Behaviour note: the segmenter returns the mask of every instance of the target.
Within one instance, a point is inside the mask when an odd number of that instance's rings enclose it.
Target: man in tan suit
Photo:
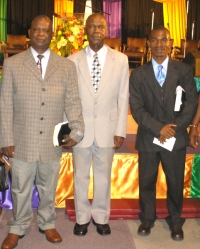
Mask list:
[[[2,88],[0,98],[0,146],[4,154],[8,156],[12,163],[11,173],[12,175],[12,189],[13,211],[14,215],[9,225],[9,233],[2,245],[1,249],[10,249],[16,247],[18,243],[18,239],[24,237],[26,228],[30,225],[32,218],[31,198],[32,196],[32,189],[35,178],[37,188],[39,193],[40,201],[38,208],[37,222],[40,232],[45,234],[47,240],[53,243],[61,242],[62,238],[55,229],[55,195],[60,163],[62,148],[53,146],[53,136],[54,126],[63,120],[63,113],[65,112],[68,119],[71,130],[70,136],[66,140],[66,148],[74,146],[82,139],[84,131],[84,127],[81,104],[78,91],[76,68],[74,64],[68,60],[53,53],[48,49],[52,36],[52,24],[50,19],[45,16],[38,16],[32,22],[29,32],[31,47],[26,51],[5,60],[3,67],[3,75]],[[38,54],[44,56],[41,60],[42,67],[38,68],[37,64],[40,60],[38,58]]]
[[[76,223],[74,229],[74,234],[82,236],[86,234],[91,217],[93,218],[93,222],[97,228],[97,232],[101,235],[106,235],[112,233],[108,223],[110,211],[110,186],[111,170],[114,151],[121,146],[126,135],[126,130],[128,106],[128,61],[125,55],[104,45],[104,39],[107,35],[107,26],[105,18],[99,14],[93,14],[87,18],[85,31],[88,38],[89,44],[86,48],[68,58],[77,64],[79,90],[83,111],[85,127],[84,139],[77,145],[73,149],[75,192]],[[88,188],[91,164],[93,160],[94,186],[94,194],[92,204],[88,201]],[[94,74],[95,70],[96,76]]]

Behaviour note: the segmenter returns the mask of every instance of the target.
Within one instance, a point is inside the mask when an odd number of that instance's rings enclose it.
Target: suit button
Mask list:
[[[42,102],[41,105],[44,105],[44,102]]]
[[[44,132],[40,131],[40,135],[41,134]]]
[[[40,120],[43,120],[43,117],[41,117]]]
[[[45,91],[45,88],[42,88],[42,91]]]

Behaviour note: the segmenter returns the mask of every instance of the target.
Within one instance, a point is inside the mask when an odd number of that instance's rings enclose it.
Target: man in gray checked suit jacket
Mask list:
[[[71,132],[69,136],[65,141],[66,143],[65,148],[69,148],[77,144],[82,139],[84,131],[84,127],[81,104],[79,96],[76,69],[74,63],[59,56],[49,50],[49,45],[52,38],[52,24],[50,19],[45,16],[38,16],[32,22],[29,32],[31,47],[26,51],[5,60],[3,67],[3,76],[2,89],[0,99],[0,145],[5,155],[9,157],[12,163],[11,173],[12,175],[12,190],[13,208],[14,216],[9,224],[9,233],[3,243],[1,248],[6,249],[17,247],[18,239],[24,237],[26,228],[30,225],[32,218],[32,210],[31,205],[32,189],[35,178],[40,199],[40,203],[38,207],[37,223],[41,233],[45,233],[47,240],[53,243],[61,242],[62,238],[55,229],[55,195],[59,170],[62,147],[53,147],[53,135],[54,127],[57,123],[62,122],[64,111],[68,119]],[[41,59],[42,67],[42,75],[38,68],[36,62],[38,62],[38,54],[45,56]]]

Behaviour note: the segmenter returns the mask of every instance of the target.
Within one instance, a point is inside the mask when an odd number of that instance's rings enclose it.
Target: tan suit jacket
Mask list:
[[[104,224],[108,223],[110,211],[110,178],[113,156],[114,136],[126,137],[126,131],[128,104],[128,63],[127,56],[121,53],[107,47],[107,52],[103,69],[97,92],[95,94],[88,65],[86,50],[85,48],[78,53],[67,57],[77,65],[79,92],[83,110],[83,115],[85,126],[85,131],[83,140],[73,148],[74,176],[74,181],[76,220],[78,224],[84,224],[89,222],[92,216],[95,221],[100,224]],[[91,205],[88,200],[88,184],[89,174],[93,158],[94,186],[94,196]]]
[[[92,83],[87,61],[86,50],[84,49],[79,52],[68,57],[71,60],[76,64],[78,75],[78,79],[79,91],[83,110],[83,114],[85,126],[85,131],[83,140],[76,147],[87,147],[91,146],[95,138],[99,147],[114,147],[114,136],[126,137],[127,114],[128,108],[128,65],[127,56],[108,47],[107,48],[107,53],[97,93],[95,93]]]
[[[75,65],[70,61],[51,52],[50,55],[44,79],[42,79],[30,49],[5,60],[3,67],[3,78],[0,102],[0,147],[15,146],[15,152],[14,156],[16,159],[28,162],[35,162],[40,157],[43,163],[47,163],[59,159],[61,155],[62,151],[61,147],[54,148],[53,143],[53,131],[56,124],[63,121],[63,114],[65,110],[72,131],[70,135],[72,139],[78,142],[82,139],[77,133],[79,131],[84,133],[84,126],[83,122],[81,104],[78,92],[77,77]]]

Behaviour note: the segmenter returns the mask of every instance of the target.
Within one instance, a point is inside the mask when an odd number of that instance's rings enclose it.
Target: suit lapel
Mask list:
[[[57,69],[58,65],[56,62],[57,60],[57,56],[55,56],[54,52],[50,51],[50,56],[48,61],[48,65],[47,66],[45,75],[44,80],[45,82],[48,81],[48,80],[52,75],[53,74],[56,72],[56,67]]]
[[[107,52],[105,61],[101,77],[99,84],[99,86],[98,90],[96,94],[96,97],[98,97],[101,93],[106,84],[110,83],[109,82],[108,79],[113,72],[114,68],[114,63],[113,61],[115,58],[114,54],[111,49],[107,47]]]
[[[44,79],[42,77],[38,70],[37,65],[32,54],[31,50],[29,49],[25,55],[24,67],[25,65],[34,75],[38,80],[42,83],[46,82],[51,76],[53,74],[56,72],[57,65],[56,60],[57,60],[56,57],[52,51],[50,51],[50,55],[46,71]]]
[[[108,82],[108,79],[112,73],[114,68],[114,64],[113,61],[115,57],[114,58],[114,54],[110,48],[108,48],[108,49],[101,77],[99,84],[99,87],[97,93],[94,92],[94,89],[92,84],[91,75],[88,67],[88,63],[85,49],[81,50],[81,51],[79,54],[78,61],[79,61],[78,65],[78,69],[80,72],[84,80],[84,81],[93,97],[96,98],[99,96],[105,86]]]
[[[86,51],[84,48],[83,50],[81,50],[77,59],[79,63],[78,63],[77,67],[78,65],[78,70],[81,74],[88,89],[94,98],[95,96],[95,94],[94,89],[92,84],[91,75],[89,70],[87,58]]]
[[[146,64],[147,68],[145,68],[144,72],[147,82],[150,86],[155,96],[158,100],[162,107],[167,99],[168,94],[172,94],[172,90],[174,87],[174,95],[175,93],[175,92],[177,84],[174,83],[177,82],[178,82],[178,76],[177,71],[172,60],[170,59],[169,58],[168,68],[166,78],[163,86],[164,92],[164,101],[161,100],[160,86],[159,85],[155,77],[155,75],[153,69],[152,63],[150,62]],[[171,73],[168,73],[169,72]]]
[[[23,54],[25,55],[24,58],[24,66],[28,68],[39,81],[41,81],[42,84],[43,80],[42,77],[38,69],[37,65],[33,56],[30,48],[26,51],[27,52]]]
[[[174,89],[174,93],[175,95],[176,88],[178,84],[177,81],[178,83],[178,75],[176,67],[175,67],[173,62],[170,58],[169,60],[167,72],[166,79],[164,85],[165,88],[164,101],[167,99],[168,94],[172,94],[172,89]]]

